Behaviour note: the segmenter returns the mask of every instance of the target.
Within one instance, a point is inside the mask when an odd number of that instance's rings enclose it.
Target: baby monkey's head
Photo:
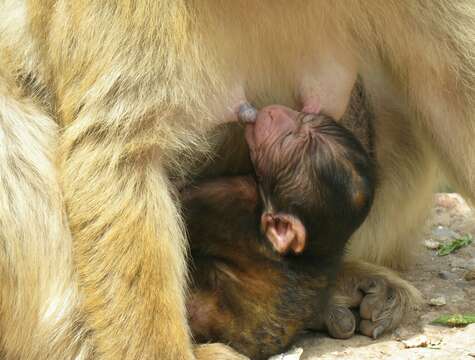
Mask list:
[[[347,129],[326,115],[305,113],[298,112],[283,106],[271,105],[253,113],[251,108],[245,104],[241,109],[242,118],[246,120],[246,137],[255,171],[263,204],[261,227],[263,232],[279,253],[331,255],[339,256],[351,234],[357,229],[368,214],[374,194],[375,178],[373,162],[357,138]]]

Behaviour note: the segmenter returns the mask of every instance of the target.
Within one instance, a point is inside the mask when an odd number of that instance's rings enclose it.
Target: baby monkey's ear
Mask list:
[[[261,229],[263,233],[271,243],[276,251],[281,254],[286,254],[290,251],[296,254],[302,253],[306,245],[306,229],[300,219],[293,215],[285,213],[278,213],[264,212],[261,218]]]

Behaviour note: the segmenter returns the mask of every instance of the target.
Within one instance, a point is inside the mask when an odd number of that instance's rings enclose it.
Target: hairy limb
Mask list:
[[[356,11],[361,11],[361,18],[353,12],[350,16],[354,19],[365,19],[359,25],[353,24],[361,30],[358,34],[359,45],[374,43],[372,50],[374,56],[384,63],[383,67],[396,90],[398,99],[406,102],[403,106],[407,107],[412,131],[422,131],[444,169],[461,191],[473,201],[475,197],[475,148],[472,143],[475,132],[475,65],[473,61],[475,54],[475,7],[470,0],[433,2],[429,0],[418,0],[409,3],[396,1],[388,2],[384,9],[375,4],[369,5],[364,1]],[[386,23],[391,23],[392,31],[386,31]],[[361,25],[371,22],[372,26],[365,29]],[[367,77],[372,78],[371,70],[367,70]],[[375,38],[375,34],[383,34],[383,36]]]
[[[422,119],[423,128],[444,170],[463,194],[471,201],[475,201],[475,147],[472,142],[475,135],[475,64],[473,60],[475,53],[475,7],[471,1],[461,1],[459,2],[447,2],[443,7],[440,3],[432,15],[432,26],[417,33],[415,51],[411,62],[407,64],[409,81],[399,78],[401,86],[408,95],[408,103]],[[395,61],[393,66],[403,66]],[[443,38],[445,46],[439,46]],[[424,86],[431,81],[433,86]],[[423,58],[422,63],[415,60]]]
[[[386,268],[358,261],[346,261],[337,278],[336,287],[326,314],[326,325],[330,335],[339,338],[348,338],[356,331],[368,336],[376,338],[385,332],[393,329],[399,325],[405,315],[411,310],[420,305],[422,297],[416,288],[401,278],[397,274]],[[350,309],[358,309],[356,318]]]
[[[86,123],[82,129],[70,128],[64,133],[62,153],[64,157],[61,165],[63,185],[74,242],[74,250],[80,277],[80,284],[85,296],[85,309],[88,314],[88,325],[94,330],[97,358],[108,359],[192,359],[184,306],[185,262],[185,237],[167,175],[161,166],[154,149],[133,147],[133,140],[124,134],[98,132],[86,135],[90,129]],[[102,138],[100,143],[95,142],[99,133]],[[94,119],[97,124],[101,119]]]
[[[239,357],[227,347],[216,344],[207,348],[196,348],[196,354],[193,354],[185,313],[184,294],[186,286],[186,241],[179,211],[176,205],[177,197],[162,163],[164,157],[159,145],[143,144],[137,134],[141,135],[145,132],[158,133],[153,122],[143,121],[136,131],[124,133],[113,126],[104,129],[100,119],[92,116],[92,125],[87,123],[88,115],[65,131],[63,139],[62,179],[71,227],[74,237],[74,250],[80,277],[80,284],[85,296],[84,306],[88,316],[88,325],[94,330],[95,352],[100,359],[141,359],[145,358],[170,359],[212,359],[216,358],[235,359]],[[94,111],[107,119],[107,112]]]
[[[71,237],[64,214],[63,201],[56,176],[53,157],[57,146],[58,134],[57,125],[37,104],[21,95],[14,82],[0,74],[0,165],[2,169],[0,176],[0,295],[0,357],[8,359],[83,359],[89,357],[91,348],[79,307],[79,297],[76,278],[73,271]]]

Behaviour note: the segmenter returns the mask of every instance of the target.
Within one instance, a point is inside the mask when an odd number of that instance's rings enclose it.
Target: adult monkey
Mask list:
[[[384,264],[403,265],[411,246],[409,242],[428,203],[437,163],[471,201],[475,198],[475,113],[475,7],[471,0],[408,0],[335,2],[331,1],[216,1],[94,0],[3,0],[0,4],[0,111],[2,182],[0,194],[2,292],[0,313],[1,353],[5,358],[53,358],[88,357],[88,343],[98,359],[128,358],[193,359],[193,352],[184,315],[185,239],[170,177],[183,177],[200,154],[209,150],[206,132],[233,112],[227,110],[246,97],[257,106],[278,103],[293,106],[308,97],[317,96],[323,110],[337,119],[343,112],[356,75],[360,74],[374,105],[377,158],[381,168],[381,182],[372,213],[351,245],[352,255]],[[76,316],[79,297],[71,264],[69,235],[52,158],[56,128],[54,118],[62,129],[58,166],[74,247],[74,254],[89,334],[82,330],[83,318]],[[230,351],[221,346],[199,348],[194,355],[200,359],[233,359]]]

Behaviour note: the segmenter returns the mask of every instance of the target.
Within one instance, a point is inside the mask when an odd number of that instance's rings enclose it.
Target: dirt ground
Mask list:
[[[417,262],[409,271],[402,273],[402,276],[410,281],[423,293],[425,304],[413,314],[394,332],[386,335],[375,341],[363,336],[356,336],[348,340],[335,340],[319,334],[310,334],[302,338],[296,345],[304,350],[299,360],[328,359],[424,359],[475,360],[475,324],[462,328],[454,328],[432,325],[432,321],[442,314],[466,313],[475,314],[475,211],[469,208],[462,198],[456,194],[436,194],[432,216],[426,227],[424,236]],[[433,248],[438,243],[444,244],[465,234],[471,234],[474,240],[472,244],[446,256],[438,256]],[[292,355],[284,358],[290,360],[298,359],[298,356]],[[430,305],[431,301],[440,305]],[[413,343],[407,345],[407,340]]]

